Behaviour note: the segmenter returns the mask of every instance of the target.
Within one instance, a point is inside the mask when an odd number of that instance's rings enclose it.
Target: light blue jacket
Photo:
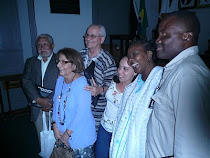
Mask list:
[[[94,144],[95,140],[96,141],[95,122],[94,118],[91,111],[91,95],[90,91],[88,91],[84,90],[84,86],[88,85],[85,77],[83,76],[76,79],[76,80],[69,84],[63,83],[64,79],[61,75],[57,81],[56,86],[55,93],[53,101],[54,101],[53,108],[53,116],[52,120],[55,121],[57,126],[59,130],[63,133],[65,132],[67,128],[73,132],[71,135],[72,138],[68,140],[71,147],[71,148],[76,149],[84,148],[90,145]],[[63,94],[61,98],[60,105],[60,119],[63,120],[64,114],[64,100],[66,99],[66,95],[69,88],[70,85],[71,89],[68,95],[66,104],[65,117],[65,121],[64,125],[61,125],[58,116],[59,99],[58,98],[62,91]],[[62,87],[63,84],[63,89]]]

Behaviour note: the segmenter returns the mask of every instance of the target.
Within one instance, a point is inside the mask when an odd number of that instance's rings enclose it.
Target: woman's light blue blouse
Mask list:
[[[91,92],[89,91],[84,90],[84,86],[88,85],[84,76],[77,78],[76,80],[69,84],[63,83],[64,79],[61,75],[57,81],[56,85],[54,98],[53,101],[53,115],[52,120],[55,121],[57,126],[59,130],[63,133],[65,132],[67,128],[73,132],[71,136],[72,138],[68,140],[71,147],[71,148],[76,149],[83,148],[93,144],[96,141],[95,122],[94,118],[92,114],[90,106],[91,106]],[[71,89],[68,95],[66,106],[65,117],[65,121],[64,125],[61,125],[58,116],[59,99],[58,98],[61,93],[61,89],[63,93],[60,103],[60,119],[63,120],[64,114],[64,100],[66,99],[66,95],[70,85]],[[63,88],[62,90],[62,86],[63,84]]]

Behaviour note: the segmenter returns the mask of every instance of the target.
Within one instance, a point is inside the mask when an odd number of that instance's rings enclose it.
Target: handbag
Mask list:
[[[57,138],[54,146],[53,151],[50,157],[51,158],[74,158],[74,153],[72,148],[70,147],[68,147],[62,142],[58,139]]]
[[[84,76],[86,77],[87,82],[89,86],[93,86],[92,77],[94,80],[94,73],[95,63],[93,60],[90,65],[86,68],[84,72]],[[95,108],[98,102],[99,96],[100,95],[96,96],[91,96],[92,102],[92,104],[94,107]]]
[[[55,141],[55,139],[53,131],[51,128],[51,110],[49,113],[49,127],[47,130],[46,117],[44,110],[42,115],[43,121],[43,129],[40,133],[41,149],[41,153],[40,151],[39,155],[44,158],[49,158],[52,152]]]

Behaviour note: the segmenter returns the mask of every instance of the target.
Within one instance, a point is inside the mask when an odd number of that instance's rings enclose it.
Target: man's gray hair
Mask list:
[[[40,38],[47,38],[51,44],[54,44],[54,40],[53,40],[52,36],[51,36],[48,34],[40,34],[36,39],[36,45],[37,43],[38,42]]]
[[[106,31],[104,26],[99,24],[94,24],[90,25],[87,29],[87,31],[90,27],[94,26],[95,27],[99,27],[100,32],[99,30],[100,37],[101,36],[106,37]]]

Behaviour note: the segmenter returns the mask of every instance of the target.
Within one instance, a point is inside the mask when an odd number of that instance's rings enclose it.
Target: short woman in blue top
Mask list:
[[[91,103],[91,92],[84,90],[84,86],[88,85],[85,77],[80,74],[84,69],[83,61],[80,55],[76,50],[69,48],[65,48],[58,51],[58,59],[56,60],[58,69],[59,69],[60,75],[57,81],[56,86],[55,93],[53,101],[54,102],[53,107],[53,118],[52,116],[54,134],[56,139],[60,139],[66,146],[70,146],[73,149],[75,157],[93,157],[94,152],[93,151],[93,145],[96,140],[95,121],[90,109]]]

